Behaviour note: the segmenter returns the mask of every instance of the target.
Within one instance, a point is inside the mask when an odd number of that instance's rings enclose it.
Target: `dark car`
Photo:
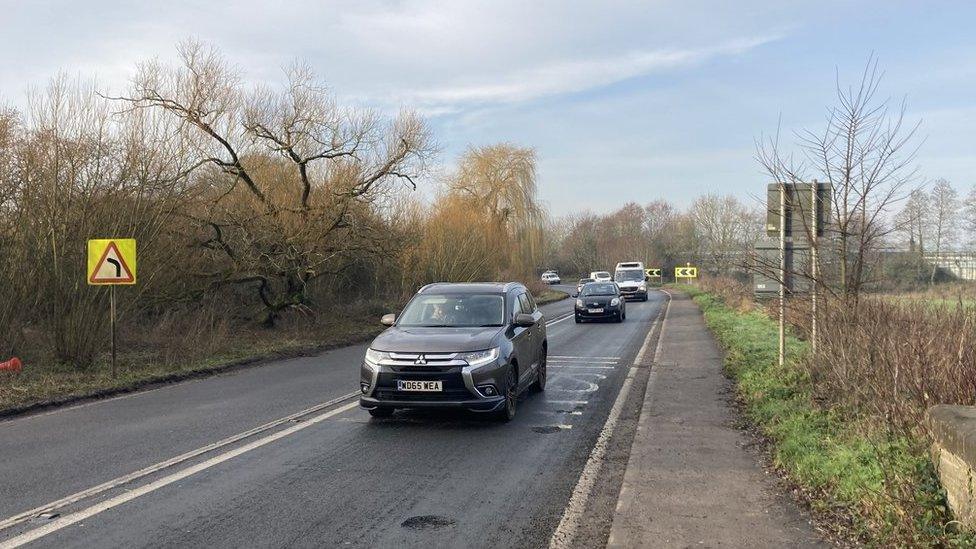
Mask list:
[[[458,408],[493,414],[504,421],[515,417],[518,395],[527,389],[543,391],[546,383],[547,333],[544,318],[526,287],[518,283],[438,283],[425,286],[413,297],[399,316],[385,315],[382,323],[392,326],[375,338],[366,353],[361,369],[361,404],[373,417],[388,417],[398,408]]]
[[[626,319],[626,300],[621,296],[619,286],[613,282],[592,282],[584,285],[581,291],[577,296],[575,307],[575,321],[580,324],[583,320],[600,319],[610,319],[616,322],[621,322]]]

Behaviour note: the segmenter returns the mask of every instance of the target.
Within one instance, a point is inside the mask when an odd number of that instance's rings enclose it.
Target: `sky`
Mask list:
[[[448,170],[467,147],[502,142],[534,147],[537,152],[539,195],[556,216],[579,210],[608,211],[627,203],[666,199],[683,208],[704,193],[733,194],[749,202],[762,194],[766,181],[754,157],[756,138],[779,131],[788,141],[793,132],[824,127],[826,108],[834,103],[837,77],[843,85],[856,83],[870,55],[876,56],[885,74],[879,94],[896,102],[907,99],[909,121],[921,121],[918,169],[924,179],[947,178],[964,194],[976,181],[976,1],[834,1],[563,1],[493,0],[480,2],[413,0],[189,2],[20,1],[0,0],[0,102],[22,108],[28,88],[41,87],[58,72],[95,78],[106,93],[123,89],[141,60],[174,60],[176,43],[191,36],[217,46],[255,84],[281,84],[283,67],[300,58],[312,66],[343,102],[393,113],[404,107],[427,116],[440,147],[440,170]]]

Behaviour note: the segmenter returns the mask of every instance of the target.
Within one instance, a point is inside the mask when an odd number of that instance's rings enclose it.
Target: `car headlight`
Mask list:
[[[611,306],[619,306],[620,302],[619,298],[613,298],[610,303]]]
[[[367,348],[365,356],[365,362],[372,366],[378,366],[381,361],[389,358],[389,353],[385,352],[377,351],[371,348]]]
[[[466,353],[462,353],[460,356],[461,359],[466,361],[470,366],[481,366],[493,362],[499,357],[500,351],[498,347],[491,349]]]
[[[581,299],[577,299],[576,302],[576,307],[581,308],[583,308],[583,300]]]
[[[646,291],[646,284],[647,283],[643,282],[639,284],[638,289],[638,290],[642,291]]]

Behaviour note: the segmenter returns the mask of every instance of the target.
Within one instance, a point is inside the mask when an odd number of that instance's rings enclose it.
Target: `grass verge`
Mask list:
[[[563,300],[568,297],[568,293],[547,288],[542,291],[535,294],[534,297],[537,305],[543,305]]]
[[[875,546],[974,546],[976,537],[954,531],[944,495],[927,454],[925,441],[908,440],[871,430],[851,411],[830,410],[817,405],[813,397],[813,382],[802,364],[808,352],[807,344],[792,336],[787,339],[788,361],[781,369],[777,363],[777,324],[760,311],[740,312],[725,305],[721,299],[693,287],[680,287],[694,298],[702,310],[706,322],[726,351],[726,370],[737,382],[738,394],[748,418],[769,441],[772,462],[784,476],[798,487],[820,519],[820,525],[838,540]]]
[[[305,356],[329,349],[364,342],[383,329],[371,317],[367,320],[343,319],[314,330],[250,331],[233,335],[212,353],[200,352],[172,357],[162,356],[157,350],[139,349],[124,350],[119,354],[117,375],[112,377],[108,363],[103,359],[91,369],[81,370],[40,357],[25,362],[23,371],[15,373],[0,372],[0,417],[15,415],[39,409],[95,398],[100,398],[143,389],[157,384],[204,376],[272,360]]]

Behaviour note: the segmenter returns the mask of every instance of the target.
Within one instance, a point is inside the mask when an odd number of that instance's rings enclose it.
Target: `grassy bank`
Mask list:
[[[945,498],[926,453],[926,442],[884,433],[870,427],[854,413],[818,405],[813,382],[802,362],[807,359],[808,345],[794,337],[788,339],[788,362],[782,369],[777,364],[777,324],[758,309],[746,312],[729,307],[719,298],[695,288],[685,288],[701,307],[708,325],[727,351],[726,369],[737,382],[738,393],[748,417],[769,440],[773,464],[805,494],[823,526],[839,539],[880,546],[972,546],[976,539],[953,531],[952,518],[945,505]]]
[[[306,355],[327,349],[362,342],[379,332],[382,327],[371,317],[367,320],[346,318],[304,329],[266,330],[241,330],[228,334],[212,345],[199,347],[191,352],[182,349],[176,355],[159,346],[122,339],[117,364],[117,376],[112,376],[108,357],[101,357],[92,368],[81,370],[40,355],[25,357],[23,371],[15,373],[0,372],[0,414],[7,414],[40,404],[69,402],[82,398],[105,396],[139,389],[151,384],[211,374],[235,367],[273,359]]]
[[[568,297],[568,293],[547,288],[539,292],[534,292],[534,299],[539,306],[560,301]]]

